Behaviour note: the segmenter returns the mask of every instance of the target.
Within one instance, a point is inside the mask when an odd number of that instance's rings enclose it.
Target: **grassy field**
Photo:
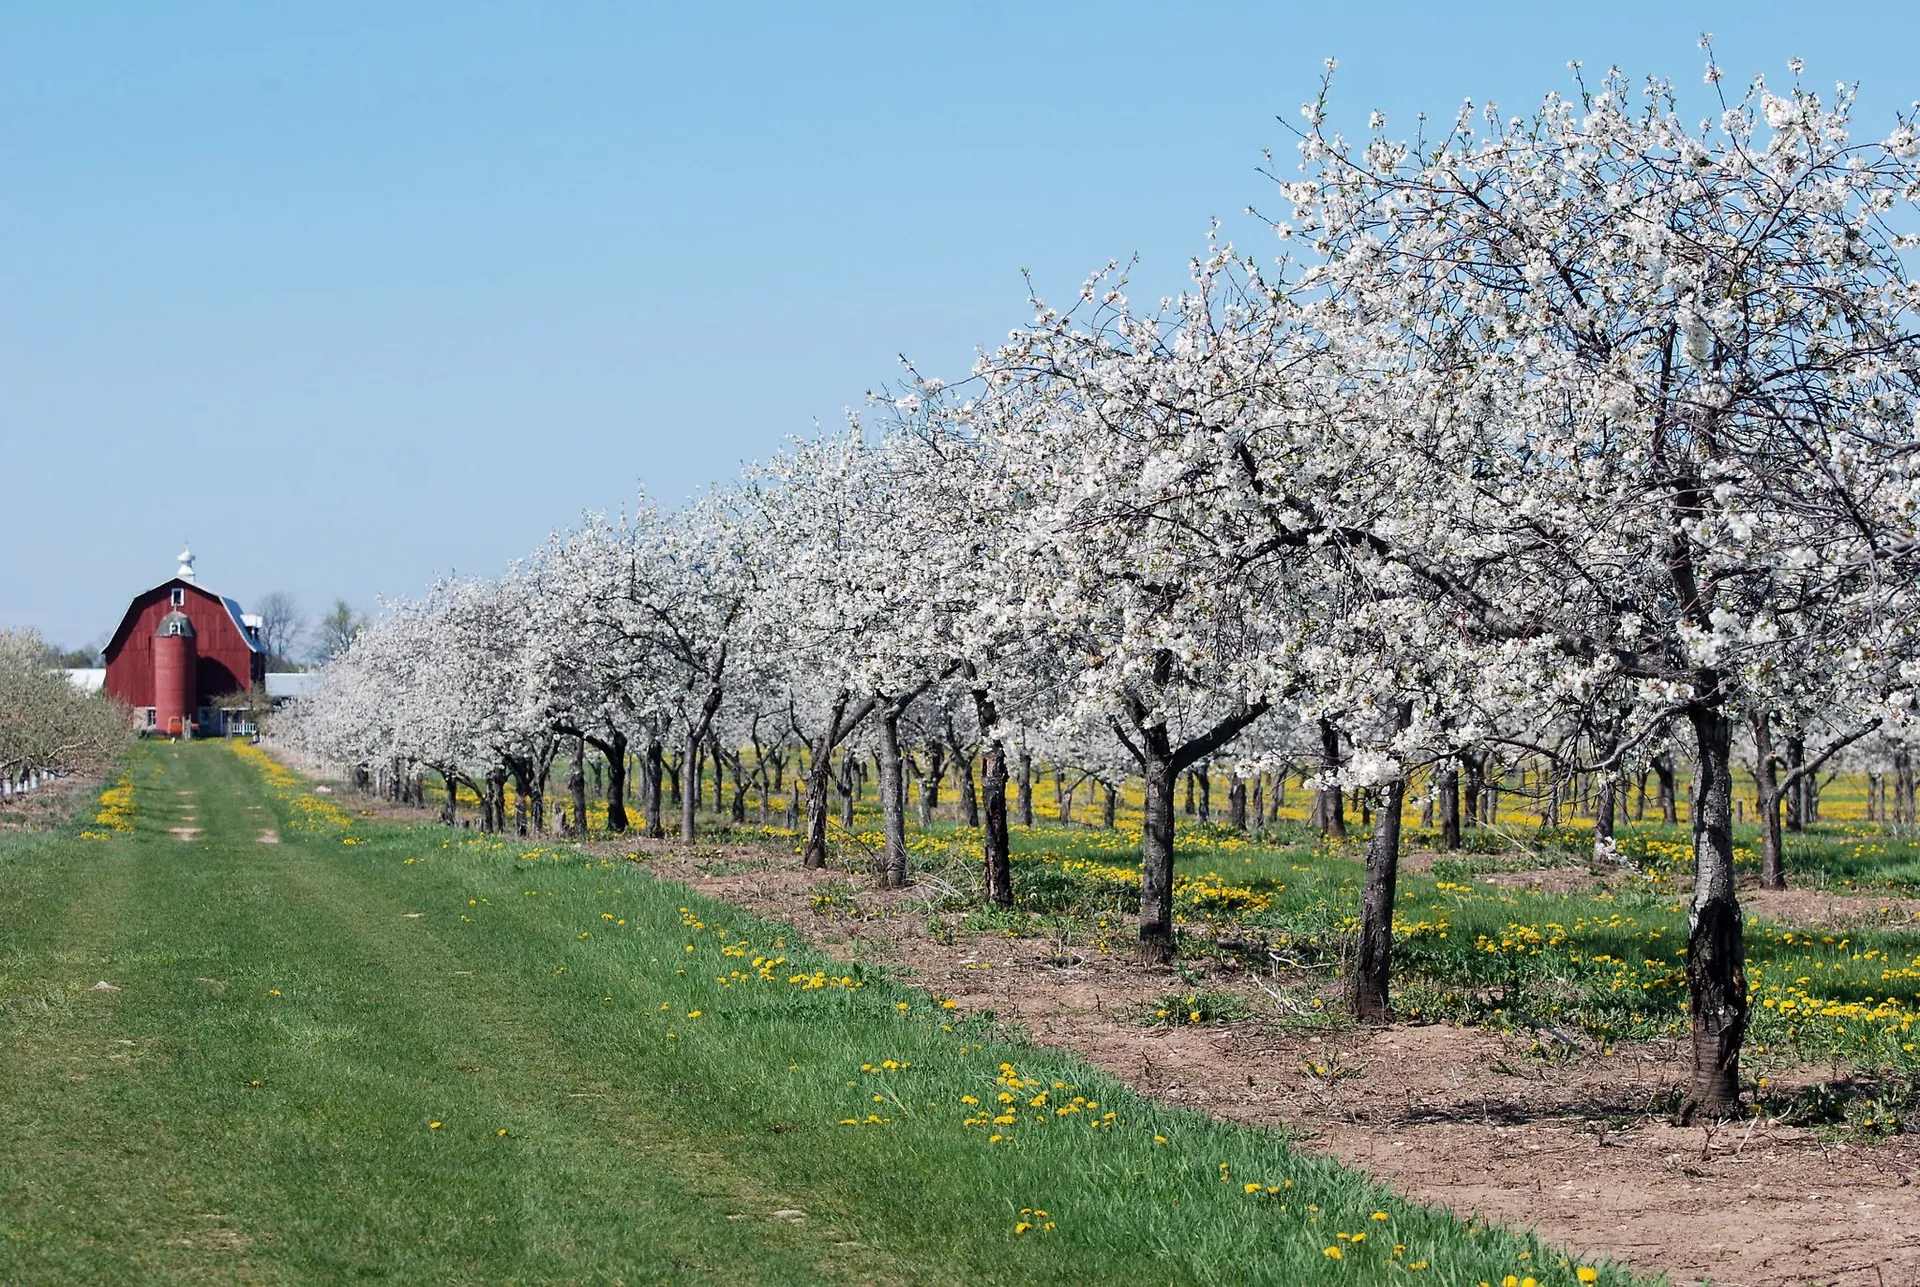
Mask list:
[[[1529,1240],[1401,1203],[1355,1173],[1291,1151],[1280,1137],[1144,1102],[1062,1054],[1027,1047],[987,1022],[958,1022],[939,999],[800,950],[780,927],[753,923],[621,863],[350,816],[259,756],[217,743],[145,747],[97,808],[59,833],[0,842],[0,1262],[5,1283],[164,1282],[1398,1282],[1409,1274],[1447,1284],[1584,1281],[1578,1265]]]

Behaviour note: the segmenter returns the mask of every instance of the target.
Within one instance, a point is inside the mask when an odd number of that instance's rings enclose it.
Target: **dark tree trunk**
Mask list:
[[[939,742],[929,740],[924,749],[926,758],[923,772],[918,758],[909,758],[907,762],[912,772],[916,819],[919,828],[924,832],[932,827],[939,802],[939,786],[946,769],[945,749]]]
[[[941,784],[946,770],[947,756],[946,747],[937,741],[929,741],[926,748],[929,770],[921,785],[921,793],[926,813],[926,822],[922,825],[930,825],[935,812],[939,809]]]
[[[1663,823],[1673,825],[1677,823],[1677,770],[1670,753],[1664,752],[1652,761],[1652,767],[1656,777],[1658,802]]]
[[[1479,825],[1479,813],[1484,791],[1484,762],[1477,752],[1463,751],[1457,757],[1463,771],[1463,812],[1462,825],[1464,829],[1473,829]]]
[[[1722,1118],[1738,1110],[1741,1047],[1750,1017],[1744,965],[1743,923],[1735,889],[1732,830],[1731,721],[1717,705],[1698,700],[1688,712],[1697,746],[1692,830],[1695,860],[1695,888],[1691,907],[1687,962],[1692,1054],[1691,1089],[1677,1116],[1684,1124],[1698,1114]],[[1719,688],[1717,676],[1694,682],[1694,691],[1712,693]]]
[[[1230,776],[1228,795],[1228,823],[1232,829],[1243,832],[1248,829],[1247,788],[1245,780],[1236,773]]]
[[[1615,836],[1615,824],[1617,780],[1612,772],[1597,774],[1594,790],[1594,832],[1593,851],[1595,863],[1617,865],[1618,854]]]
[[[1318,821],[1323,834],[1344,839],[1347,833],[1341,787],[1331,784],[1320,788],[1319,796]],[[1340,763],[1338,730],[1331,721],[1323,718],[1318,722],[1321,741],[1321,772],[1327,774],[1335,773]]]
[[[1185,789],[1183,811],[1187,817],[1197,817],[1197,783],[1195,775],[1190,772],[1185,775]]]
[[[850,695],[843,693],[836,697],[819,737],[809,741],[806,816],[806,840],[803,849],[803,866],[814,869],[825,868],[828,858],[827,835],[831,795],[835,785],[832,764],[833,750],[874,710],[877,703],[871,698],[849,714]],[[851,800],[849,796],[846,825],[851,826]],[[849,763],[849,777],[856,766]]]
[[[1211,783],[1210,772],[1206,765],[1202,764],[1193,772],[1198,781],[1199,793],[1198,819],[1204,824],[1211,822]]]
[[[1762,839],[1762,861],[1761,886],[1767,889],[1785,889],[1781,808],[1782,802],[1775,748],[1771,734],[1771,718],[1766,712],[1751,715],[1749,723],[1755,746],[1753,773],[1756,790],[1756,811]]]
[[[588,835],[587,814],[587,784],[585,771],[586,745],[584,737],[577,737],[568,779],[568,785],[573,814],[572,822],[574,833],[583,840]]]
[[[686,777],[681,794],[680,839],[683,843],[691,843],[697,838],[696,822],[701,793],[701,753],[702,731],[689,728],[683,754]]]
[[[982,775],[983,861],[985,876],[985,898],[996,906],[1012,907],[1014,901],[1010,863],[1010,840],[1007,802],[1008,772],[1004,745],[996,738],[990,738],[982,745]]]
[[[1457,851],[1461,845],[1461,808],[1459,775],[1457,770],[1450,765],[1438,773],[1439,816],[1442,845],[1445,851]]]
[[[902,758],[898,732],[902,712],[896,703],[887,703],[879,713],[880,761],[879,788],[884,840],[881,867],[882,885],[887,888],[899,889],[907,886],[908,856],[905,831],[905,789]]]
[[[606,739],[588,738],[606,760],[606,779],[605,796],[608,807],[608,828],[611,834],[621,834],[627,831],[630,824],[626,808],[627,780],[627,738],[624,731],[615,730]]]
[[[1797,789],[1791,789],[1787,794],[1785,804],[1785,827],[1788,832],[1801,833],[1809,820],[1804,785],[1811,778],[1801,778]],[[1789,773],[1799,769],[1805,764],[1805,740],[1799,733],[1790,733],[1785,740],[1785,763]]]
[[[969,827],[980,827],[981,821],[978,794],[975,781],[973,759],[956,751],[953,760],[953,770],[961,800],[961,810],[964,823]]]
[[[1104,794],[1102,813],[1102,826],[1110,831],[1116,824],[1118,789],[1116,785],[1110,782],[1102,782]]]
[[[662,745],[657,737],[650,737],[645,752],[643,772],[643,807],[645,835],[650,838],[659,839],[665,836],[663,808],[665,765]]]
[[[1004,744],[999,735],[997,706],[985,688],[976,688],[971,691],[982,739],[983,848],[984,896],[990,904],[1010,908],[1014,902],[1010,862],[1010,840],[1007,815],[1008,766]]]
[[[823,869],[827,864],[829,850],[827,840],[833,779],[830,755],[818,752],[817,748],[810,758],[806,794],[806,839],[803,851],[803,866],[812,869]],[[829,722],[838,720],[842,706],[837,706]]]
[[[1365,884],[1352,990],[1352,1011],[1358,1022],[1381,1025],[1391,1020],[1390,1000],[1392,933],[1392,919],[1396,890],[1401,828],[1401,814],[1405,788],[1404,779],[1396,779],[1381,788],[1366,854]]]
[[[1257,831],[1266,825],[1265,790],[1265,773],[1255,774],[1252,787],[1251,810],[1251,825]]]
[[[445,802],[442,814],[443,824],[450,827],[455,825],[457,820],[457,781],[451,774],[443,774],[443,781],[445,789]]]
[[[1031,828],[1033,824],[1032,757],[1023,746],[1017,757],[1018,770],[1016,800],[1018,825]]]
[[[1142,838],[1142,897],[1137,958],[1148,965],[1170,965],[1176,956],[1171,889],[1174,857],[1174,785],[1176,774],[1164,728],[1146,731],[1146,758],[1141,767],[1145,782],[1144,820]]]

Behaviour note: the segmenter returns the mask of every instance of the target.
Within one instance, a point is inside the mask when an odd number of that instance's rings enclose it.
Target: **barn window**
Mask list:
[[[184,603],[184,588],[175,587],[171,593],[171,604],[175,607],[181,607]]]

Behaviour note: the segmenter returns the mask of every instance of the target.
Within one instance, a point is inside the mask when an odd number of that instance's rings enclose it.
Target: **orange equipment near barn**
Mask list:
[[[176,576],[134,598],[105,650],[105,691],[134,710],[139,726],[159,734],[225,733],[227,717],[218,699],[264,685],[267,657],[258,632],[258,620],[245,615],[236,601],[211,592],[197,583],[191,551],[182,551]]]

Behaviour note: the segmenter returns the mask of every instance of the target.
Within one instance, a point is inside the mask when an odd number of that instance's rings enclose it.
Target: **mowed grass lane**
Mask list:
[[[921,993],[798,950],[780,927],[755,923],[623,864],[448,832],[351,822],[225,744],[144,747],[133,763],[133,831],[106,839],[81,839],[84,819],[60,834],[0,846],[0,1282],[1389,1282],[1498,1283],[1508,1273],[1573,1284],[1584,1266],[1525,1239],[1401,1203],[1356,1174],[1288,1150],[1282,1138],[1143,1102],[1059,1053],[1033,1050]]]

